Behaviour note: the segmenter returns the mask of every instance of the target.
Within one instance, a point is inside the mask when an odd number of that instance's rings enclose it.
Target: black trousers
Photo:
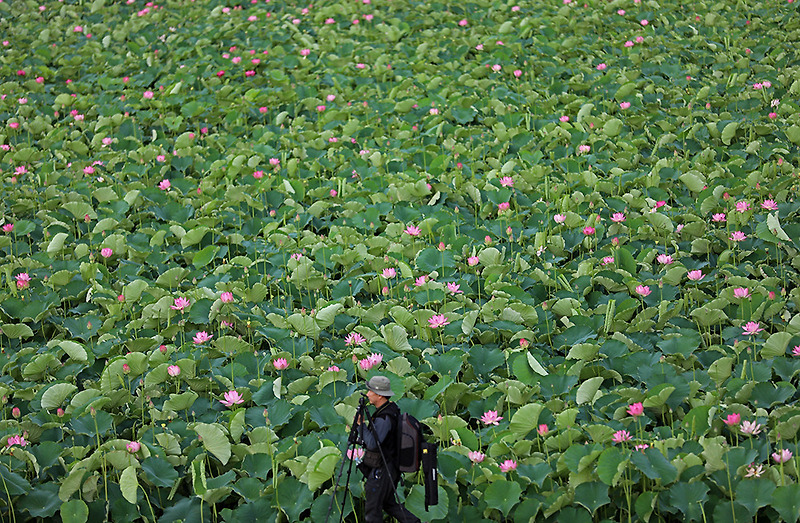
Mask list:
[[[398,503],[395,497],[396,486],[400,478],[400,473],[393,467],[391,473],[391,478],[384,467],[369,470],[366,476],[365,491],[365,523],[384,523],[383,515],[384,511],[401,523],[420,523],[419,519],[406,509],[403,505]]]

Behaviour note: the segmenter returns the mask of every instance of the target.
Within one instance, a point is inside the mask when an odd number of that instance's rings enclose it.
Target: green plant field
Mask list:
[[[790,521],[800,520],[797,446],[800,357],[800,200],[800,107],[800,16],[794,1],[482,1],[324,0],[305,6],[282,1],[3,0],[0,4],[0,399],[0,521],[324,522],[363,381],[378,373],[390,377],[400,407],[421,419],[439,445],[440,503],[426,512],[419,477],[408,476],[400,491],[410,509],[427,521]],[[338,495],[348,521],[362,521],[362,478],[357,473]]]

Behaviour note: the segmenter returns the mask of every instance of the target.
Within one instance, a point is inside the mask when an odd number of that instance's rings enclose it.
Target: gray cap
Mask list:
[[[386,377],[378,375],[379,376],[375,376],[368,380],[366,385],[369,390],[377,394],[385,397],[389,397],[394,394],[390,387],[390,380]]]

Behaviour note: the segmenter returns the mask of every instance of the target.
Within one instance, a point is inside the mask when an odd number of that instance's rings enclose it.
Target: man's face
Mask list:
[[[367,398],[371,405],[376,406],[382,401],[383,398],[384,397],[370,390],[368,390],[366,394]]]

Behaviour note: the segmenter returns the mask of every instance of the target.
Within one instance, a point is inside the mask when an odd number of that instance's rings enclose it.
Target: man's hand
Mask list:
[[[361,425],[363,421],[362,419],[362,415],[360,414],[359,413],[356,417],[355,421],[357,425]]]

